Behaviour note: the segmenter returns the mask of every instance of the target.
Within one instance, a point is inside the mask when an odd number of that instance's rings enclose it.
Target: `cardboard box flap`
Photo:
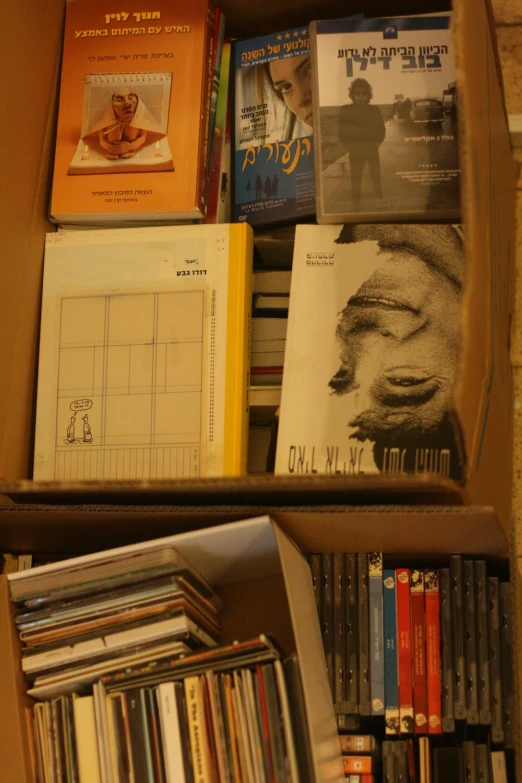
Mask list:
[[[304,552],[321,551],[383,551],[404,554],[457,552],[502,557],[508,554],[508,543],[495,511],[489,507],[390,505],[355,506],[326,502],[314,505],[226,505],[128,506],[94,505],[76,506],[26,505],[0,506],[0,552],[71,556],[171,535],[193,531],[196,543],[203,529],[230,522],[231,537],[240,536],[243,521],[264,515],[270,515]]]
[[[133,480],[59,482],[55,481],[30,481],[0,482],[0,494],[6,495],[16,502],[31,503],[145,503],[200,504],[203,497],[206,504],[225,503],[271,504],[324,502],[343,502],[353,504],[391,503],[395,502],[461,504],[465,497],[462,489],[454,482],[425,474],[414,476],[401,475],[397,476],[364,475],[356,476],[246,476],[239,478],[209,478],[147,481]]]
[[[0,690],[5,717],[2,723],[2,747],[4,751],[1,756],[1,777],[3,781],[15,781],[19,783],[28,783],[33,780],[29,759],[29,745],[24,710],[32,702],[25,694],[25,684],[20,662],[20,644],[12,618],[12,605],[9,598],[9,591],[6,576],[0,575]]]
[[[227,28],[232,36],[243,37],[256,36],[276,30],[282,30],[302,24],[304,25],[315,19],[334,19],[361,12],[361,3],[356,0],[322,0],[284,0],[276,4],[267,3],[263,0],[252,0],[246,7],[243,0],[223,0],[220,4],[227,18]],[[372,17],[414,14],[419,13],[420,3],[416,0],[373,0],[364,6],[364,14]],[[446,0],[424,0],[421,11],[425,13],[449,10],[452,4]]]
[[[486,6],[473,0],[459,0],[455,3],[453,22],[459,107],[460,152],[462,172],[461,204],[467,250],[467,265],[464,297],[462,358],[457,393],[457,411],[465,437],[469,487],[474,502],[494,503],[509,536],[511,483],[511,406],[505,402],[511,399],[511,372],[509,352],[509,333],[513,304],[515,185],[515,174],[502,92],[498,78],[497,65]]]
[[[325,781],[342,781],[344,776],[340,760],[339,742],[332,699],[324,697],[330,691],[317,612],[310,612],[310,607],[316,605],[309,566],[297,548],[278,528],[274,527],[279,549],[300,667],[309,728],[315,779]]]

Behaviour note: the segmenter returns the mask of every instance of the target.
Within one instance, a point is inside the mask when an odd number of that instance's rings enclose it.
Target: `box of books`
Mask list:
[[[0,575],[0,633],[4,641],[0,649],[0,692],[13,720],[0,739],[5,780],[45,779],[38,770],[53,770],[47,779],[78,777],[91,783],[111,777],[112,770],[130,769],[147,779],[178,781],[214,776],[216,781],[256,779],[258,771],[267,780],[276,768],[280,781],[342,782],[341,754],[327,681],[309,566],[299,549],[268,516],[152,539],[143,538],[133,544],[82,555],[14,574],[10,583]],[[28,625],[43,632],[38,645],[27,634]],[[7,616],[9,604],[16,607],[14,623]],[[25,684],[18,680],[21,664],[26,676]],[[33,708],[24,721],[24,704]],[[58,749],[47,756],[48,743]]]
[[[113,1],[103,5],[82,0],[67,3],[52,195],[50,215],[58,223],[129,223],[199,218],[205,215],[210,93],[212,88],[214,7],[213,0],[198,0],[192,4],[160,1],[152,7],[133,1],[123,9]]]
[[[495,506],[507,530],[511,523],[511,431],[513,415],[509,342],[513,295],[515,173],[497,65],[496,43],[484,0],[459,0],[452,18],[452,34],[458,68],[458,126],[459,160],[467,194],[461,205],[465,237],[466,286],[461,314],[462,336],[452,417],[459,426],[467,457],[463,481],[449,490],[461,502]],[[34,482],[32,461],[38,358],[39,315],[45,234],[52,229],[47,220],[54,142],[54,116],[59,102],[55,87],[63,35],[63,0],[50,0],[45,5],[29,0],[29,5],[10,3],[5,11],[6,29],[14,31],[3,47],[14,78],[5,78],[3,104],[8,121],[1,126],[2,178],[5,196],[0,218],[3,263],[0,290],[0,355],[4,371],[0,376],[0,492],[18,500],[38,497],[41,502],[74,496],[76,502],[126,492],[135,500],[140,492],[169,503],[188,491],[188,479],[130,480],[125,489],[111,481]],[[101,23],[77,26],[79,46],[84,40],[92,48],[119,40],[126,42],[123,51],[106,53],[117,60],[87,63],[76,80],[74,132],[68,137],[69,150],[60,163],[63,178],[91,183],[89,201],[105,174],[66,175],[80,139],[84,78],[97,65],[105,72],[138,73],[144,68],[133,63],[166,62],[154,67],[158,73],[172,73],[172,88],[191,83],[192,68],[188,58],[181,57],[175,68],[165,64],[176,58],[156,57],[163,34],[148,34],[148,26],[163,27],[163,19],[146,20],[145,27],[114,20],[106,25],[104,14]],[[227,35],[242,41],[274,31],[303,31],[312,19],[337,18],[358,9],[335,0],[311,0],[305,3],[283,0],[274,5],[257,0],[246,3],[222,0],[228,26]],[[240,494],[248,506],[263,493],[277,492],[278,478],[291,487],[293,478],[286,476],[269,480],[191,480],[198,489],[190,489],[193,498],[206,487]],[[319,486],[354,499],[381,491],[384,476],[376,475],[371,478],[307,477],[295,486]],[[408,490],[440,492],[442,483],[431,476],[409,476]],[[198,88],[176,104],[176,122],[181,130],[199,95]],[[161,184],[178,172],[179,154],[168,139],[175,171],[146,172],[142,175]],[[408,11],[423,13],[441,10],[437,0],[411,1]],[[394,474],[383,483],[390,490],[403,497],[404,486]],[[135,173],[106,175],[119,183],[131,183]],[[173,32],[178,48],[189,39],[189,32]],[[374,12],[391,15],[383,0],[375,0]],[[75,424],[75,437],[83,438],[83,412]],[[130,7],[122,9],[133,18],[147,9]],[[66,440],[72,411],[64,429],[60,424],[59,435]],[[110,3],[102,14],[123,13]],[[151,52],[141,47],[154,39],[157,45]],[[124,57],[133,53],[150,55],[125,61]],[[178,198],[178,189],[165,188],[171,198]],[[262,248],[274,256],[271,239]],[[87,410],[93,438],[98,437]],[[84,6],[83,0],[69,6]],[[302,399],[308,390],[298,390]]]
[[[336,223],[354,220],[430,220],[459,219],[459,172],[457,120],[458,96],[449,16],[433,16],[327,21],[313,22],[311,28],[314,92],[313,116],[316,147],[317,216],[320,223]]]
[[[309,31],[306,27],[279,32],[253,39],[236,42],[234,49],[235,126],[234,141],[234,220],[247,221],[255,226],[294,221],[312,216],[315,212],[314,161],[312,118],[312,88]]]
[[[461,481],[466,471],[459,427],[454,423],[454,399],[460,351],[464,264],[463,235],[459,225],[411,224],[347,224],[343,226],[297,226],[294,252],[276,462],[276,473],[357,475],[377,472],[386,476],[430,474]]]
[[[35,452],[35,476],[44,479],[176,478],[235,475],[245,472],[247,451],[249,351],[252,274],[252,232],[249,226],[223,224],[218,226],[187,226],[55,232],[48,235],[45,254]]]

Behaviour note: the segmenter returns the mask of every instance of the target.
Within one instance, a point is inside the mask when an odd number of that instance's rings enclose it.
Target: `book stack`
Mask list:
[[[31,717],[34,752],[41,780],[78,780],[82,783],[129,780],[174,783],[197,780],[218,782],[275,779],[291,783],[313,780],[311,761],[306,749],[307,738],[299,669],[295,656],[282,661],[282,653],[272,639],[260,637],[164,661],[159,659],[147,666],[128,666],[103,677],[93,685],[93,694],[60,696],[34,705]]]
[[[315,780],[308,720],[297,654],[286,654],[273,638],[264,634],[219,644],[221,611],[227,610],[212,586],[175,546],[176,536],[60,561],[8,575],[10,598],[16,607],[15,620],[22,644],[22,667],[27,679],[27,693],[38,701],[27,712],[34,778],[44,782],[65,781],[89,783],[137,780],[152,783],[213,782],[277,780],[283,783],[301,783]],[[201,558],[201,544],[189,549]]]
[[[421,768],[421,755],[430,753],[428,741],[436,747],[452,742],[461,746],[464,740],[489,745],[497,751],[513,748],[513,697],[510,583],[490,574],[485,561],[452,556],[449,563],[439,568],[389,567],[380,554],[311,554],[309,558],[328,674],[340,732],[358,731],[365,728],[378,738],[404,735],[416,738],[412,749]],[[396,757],[400,746],[392,740],[390,761],[386,762],[388,745],[383,744],[383,765],[401,769]],[[390,777],[387,781],[406,779]]]
[[[179,656],[198,648],[215,646],[220,638],[220,616],[221,602],[207,581],[171,546],[142,545],[62,561],[9,575],[11,598],[17,607],[15,622],[22,644],[22,667],[29,684],[29,694],[38,697],[70,693],[93,682],[103,673],[137,663],[153,661],[162,656]]]

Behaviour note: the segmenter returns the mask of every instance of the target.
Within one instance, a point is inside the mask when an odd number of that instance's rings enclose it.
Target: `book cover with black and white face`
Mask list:
[[[344,474],[381,473],[387,475],[428,473],[457,480],[462,478],[463,457],[459,433],[451,414],[459,358],[464,271],[463,237],[459,226],[427,224],[360,224],[329,226],[297,226],[295,244],[275,472],[279,474]]]
[[[316,140],[316,183],[318,223],[338,223],[353,220],[459,220],[459,177],[457,119],[457,90],[449,16],[434,16],[313,22],[311,26],[314,132]]]

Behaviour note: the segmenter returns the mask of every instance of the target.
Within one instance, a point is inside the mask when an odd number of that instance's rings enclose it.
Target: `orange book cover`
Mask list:
[[[131,223],[202,218],[205,213],[205,185],[208,149],[208,119],[212,81],[212,47],[215,12],[214,0],[155,0],[154,4],[129,0],[123,5],[115,0],[68,0],[66,16],[51,211],[51,218],[62,223]]]

